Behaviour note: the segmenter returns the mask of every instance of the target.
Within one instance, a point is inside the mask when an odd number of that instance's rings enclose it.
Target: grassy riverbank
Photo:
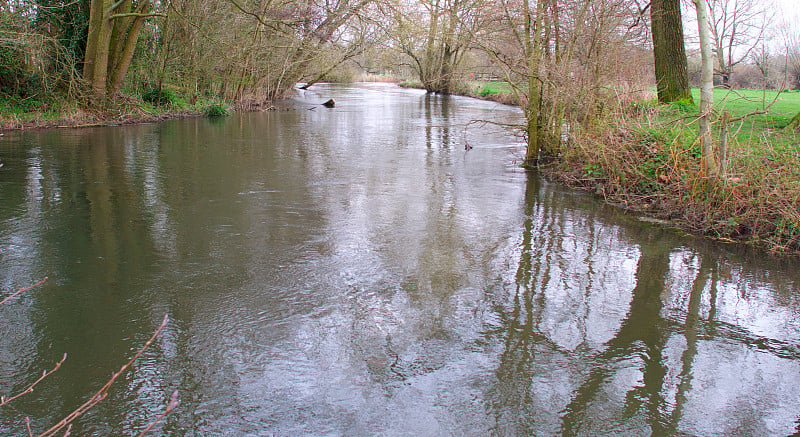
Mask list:
[[[141,123],[188,117],[225,115],[232,109],[233,104],[216,99],[193,95],[181,91],[166,88],[160,92],[152,90],[137,96],[121,96],[101,110],[86,107],[78,104],[74,99],[62,98],[16,100],[12,99],[0,99],[0,130],[12,130],[63,127],[82,127]]]
[[[514,95],[512,87],[508,82],[500,81],[471,81],[469,82],[456,84],[454,94],[463,96],[492,101],[503,104],[512,105],[518,105],[518,98]],[[406,80],[398,83],[399,87],[425,89],[421,82],[413,80]]]
[[[784,128],[800,106],[800,93],[715,90],[716,113],[728,112],[731,119],[753,114],[728,125],[727,176],[718,181],[711,180],[704,175],[700,165],[700,150],[697,135],[697,108],[691,104],[657,105],[653,102],[631,104],[574,133],[561,159],[546,171],[549,175],[570,185],[594,191],[611,203],[670,222],[686,230],[724,240],[745,242],[766,248],[775,254],[800,255],[800,146],[797,132]],[[721,123],[714,125],[714,139],[719,145],[722,136]],[[764,109],[774,99],[772,107]]]

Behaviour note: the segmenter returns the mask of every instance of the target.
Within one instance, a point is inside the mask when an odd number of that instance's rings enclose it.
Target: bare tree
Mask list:
[[[492,23],[476,41],[510,84],[526,116],[527,151],[525,160],[528,165],[535,165],[543,158],[558,156],[569,141],[569,132],[589,124],[611,106],[606,104],[632,94],[631,89],[637,86],[631,82],[631,74],[623,73],[629,67],[629,63],[617,62],[622,57],[633,57],[641,43],[641,10],[632,2],[625,0],[498,0],[493,8],[495,13]]]
[[[713,108],[713,57],[712,48],[713,44],[712,33],[710,28],[708,6],[705,0],[693,0],[697,14],[698,31],[701,56],[701,91],[699,125],[699,139],[701,147],[701,159],[703,168],[707,176],[712,179],[716,179],[718,172],[718,165],[714,148],[714,144],[711,133],[711,120]]]
[[[389,32],[397,49],[411,59],[411,66],[425,89],[430,92],[452,93],[458,68],[467,50],[471,47],[483,21],[485,0],[426,0],[416,2],[392,1],[388,3],[392,12],[393,24]]]
[[[705,0],[709,15],[709,20],[717,64],[716,73],[720,76],[722,85],[728,87],[731,83],[735,66],[747,60],[752,52],[764,41],[766,32],[771,24],[773,16],[769,11],[769,5],[761,0]]]
[[[773,57],[769,48],[765,42],[762,42],[758,47],[754,48],[750,55],[751,62],[756,66],[762,77],[762,87],[765,89],[770,88],[769,82],[772,68]]]
[[[280,2],[269,0],[173,0],[173,6],[170,10],[170,26],[164,32],[162,47],[170,42],[176,42],[163,57],[164,69],[174,71],[171,76],[183,81],[193,82],[198,91],[214,93],[222,97],[242,101],[260,101],[284,98],[298,82],[314,83],[324,78],[332,69],[361,52],[376,39],[378,10],[373,7],[375,0],[297,1]]]

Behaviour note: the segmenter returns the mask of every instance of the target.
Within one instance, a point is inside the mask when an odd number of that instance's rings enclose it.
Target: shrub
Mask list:
[[[142,94],[142,100],[148,103],[159,106],[164,106],[172,104],[175,102],[177,98],[174,92],[171,90],[163,88],[153,88],[148,91]]]
[[[43,79],[40,74],[29,69],[25,62],[23,52],[14,48],[4,47],[0,47],[0,94],[17,97],[24,99],[36,95],[44,89]]]
[[[207,117],[220,117],[229,115],[229,106],[222,102],[213,102],[206,106],[203,111]]]

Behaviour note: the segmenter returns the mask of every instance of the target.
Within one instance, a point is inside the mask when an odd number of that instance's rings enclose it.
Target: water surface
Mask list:
[[[220,435],[790,435],[800,428],[800,307],[798,264],[685,236],[630,218],[586,195],[563,189],[517,168],[524,151],[520,139],[499,127],[469,121],[520,122],[520,112],[497,104],[373,84],[353,87],[318,85],[272,112],[241,114],[222,119],[193,119],[137,126],[6,133],[0,140],[0,287],[3,295],[48,276],[48,283],[0,307],[0,395],[21,391],[67,352],[65,365],[30,394],[0,409],[0,435],[24,435],[26,415],[35,431],[43,431],[92,396],[141,346],[167,313],[171,321],[156,342],[110,390],[108,398],[77,421],[72,435],[135,435],[162,412],[172,391],[179,391],[181,404],[153,433],[193,436]],[[333,96],[338,106],[330,110],[318,104]]]

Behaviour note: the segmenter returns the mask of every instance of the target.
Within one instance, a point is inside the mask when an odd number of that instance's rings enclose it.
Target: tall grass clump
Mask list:
[[[213,118],[217,117],[221,117],[229,115],[230,109],[226,103],[217,101],[209,103],[203,110],[203,112],[207,117],[211,117]]]

